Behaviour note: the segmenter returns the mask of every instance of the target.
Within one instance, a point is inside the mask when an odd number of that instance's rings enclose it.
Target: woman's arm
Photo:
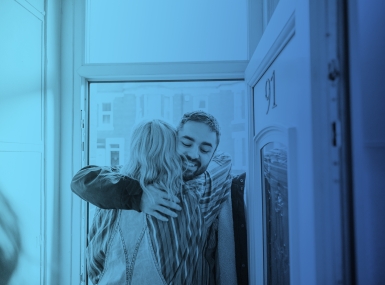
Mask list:
[[[167,193],[151,185],[147,185],[147,192],[143,192],[138,181],[129,177],[121,175],[118,168],[103,167],[91,165],[83,168],[73,177],[71,184],[72,191],[84,200],[100,208],[107,209],[119,209],[140,211],[153,216],[163,221],[167,221],[166,216],[176,217],[175,212],[181,209],[177,202],[181,202],[175,196],[175,202],[169,200]]]
[[[71,181],[71,188],[74,193],[84,200],[100,208],[107,209],[118,209],[135,210],[140,211],[140,204],[143,192],[138,181],[120,174],[118,168],[103,167],[91,165],[85,167],[78,171]]]

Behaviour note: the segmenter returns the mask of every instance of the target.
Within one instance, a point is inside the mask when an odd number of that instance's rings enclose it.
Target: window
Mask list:
[[[201,110],[207,112],[209,108],[208,97],[204,95],[195,95],[197,96],[192,96],[193,104],[195,110]]]
[[[89,130],[89,164],[114,166],[123,165],[128,159],[128,148],[131,130],[136,123],[144,119],[160,118],[177,127],[177,125],[185,112],[201,109],[214,115],[218,120],[221,126],[221,141],[217,151],[224,151],[230,154],[233,160],[233,174],[238,174],[246,171],[247,167],[246,159],[247,155],[246,140],[247,122],[244,118],[244,110],[236,112],[234,108],[234,101],[241,101],[240,106],[245,106],[245,91],[246,86],[243,81],[211,81],[207,82],[153,82],[91,83],[89,90],[90,113]],[[114,118],[114,125],[112,129],[107,130],[99,127],[92,121],[96,118],[95,114],[101,109],[96,106],[102,106],[101,110]],[[89,204],[89,224],[90,226],[96,208]],[[96,104],[102,98],[115,104],[107,103]]]
[[[131,128],[138,122],[144,119],[158,118],[168,122],[176,127],[185,112],[196,110],[203,110],[215,116],[221,125],[221,142],[217,151],[225,151],[233,157],[233,173],[240,173],[246,171],[246,147],[245,143],[247,128],[247,122],[244,117],[245,110],[237,110],[245,106],[245,84],[241,81],[211,81],[209,82],[171,82],[91,83],[90,92],[89,152],[90,163],[98,165],[108,165],[112,166],[124,164],[127,160],[128,151],[124,148],[129,144]],[[114,118],[114,125],[110,129],[94,123],[95,113],[102,111],[103,116]],[[101,98],[115,103],[97,103]],[[239,101],[238,107],[234,109],[234,103]]]
[[[104,165],[115,166],[117,166],[121,165],[124,159],[124,148],[125,142],[124,138],[106,138],[106,147],[105,151],[106,155],[106,159]],[[100,163],[97,164],[100,165]]]
[[[87,50],[86,63],[122,63],[208,61],[233,60],[247,60],[247,9],[248,1],[243,0],[235,1],[206,1],[202,0],[190,1],[127,1],[123,0],[109,1],[103,1],[87,0],[87,23],[86,40]]]
[[[102,126],[106,126],[108,127],[112,125],[112,109],[111,107],[112,103],[102,103],[101,114],[101,121],[99,125]]]
[[[162,95],[162,99],[163,101],[161,105],[162,110],[162,114],[161,115],[165,120],[170,121],[172,120],[174,112],[173,113],[174,100],[173,95]]]

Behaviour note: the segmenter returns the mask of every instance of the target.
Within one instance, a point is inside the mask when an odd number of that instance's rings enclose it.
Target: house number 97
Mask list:
[[[268,106],[266,114],[268,114],[270,109],[271,101],[271,97],[273,97],[272,102],[272,108],[278,107],[277,106],[276,101],[275,76],[275,71],[273,71],[273,73],[271,77],[266,80],[265,87],[265,97],[268,102]]]

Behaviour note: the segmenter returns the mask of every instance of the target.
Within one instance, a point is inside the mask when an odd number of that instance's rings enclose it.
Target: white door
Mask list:
[[[272,1],[267,0],[259,2],[251,2],[250,23],[259,23],[253,17],[253,11],[262,11],[261,36],[246,71],[245,77],[250,89],[250,110],[253,115],[250,132],[252,151],[251,176],[248,204],[250,268],[250,284],[336,284],[343,280],[342,273],[341,218],[338,190],[340,186],[339,175],[339,140],[337,131],[339,124],[336,112],[337,81],[333,67],[337,68],[335,56],[337,48],[336,21],[337,11],[332,0],[317,4],[308,0],[286,0]]]

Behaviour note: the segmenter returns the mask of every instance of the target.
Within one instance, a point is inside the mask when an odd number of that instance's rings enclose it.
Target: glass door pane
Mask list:
[[[290,285],[289,245],[289,231],[288,208],[288,193],[287,170],[287,151],[285,145],[278,143],[268,143],[261,149],[262,165],[262,182],[264,235],[264,257],[265,283],[269,285]]]
[[[248,162],[247,151],[247,134],[248,130],[246,112],[246,84],[242,81],[211,81],[209,82],[149,82],[91,83],[89,90],[89,143],[88,164],[106,166],[123,165],[128,158],[128,145],[130,133],[133,126],[142,120],[155,118],[164,120],[176,127],[184,113],[196,110],[203,110],[217,118],[221,128],[221,139],[217,151],[224,151],[232,156],[232,171],[234,175],[246,172]],[[89,204],[89,225],[91,225],[96,207]],[[108,115],[108,120],[104,118]]]

